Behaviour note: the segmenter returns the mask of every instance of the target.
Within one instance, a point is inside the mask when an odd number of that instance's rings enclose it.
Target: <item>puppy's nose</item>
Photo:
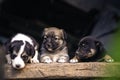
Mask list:
[[[51,44],[47,44],[48,47],[51,47]]]
[[[16,68],[20,68],[20,64],[16,64]]]

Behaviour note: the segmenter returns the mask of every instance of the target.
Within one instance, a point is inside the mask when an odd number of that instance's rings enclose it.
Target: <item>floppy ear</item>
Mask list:
[[[105,52],[105,49],[103,43],[97,40],[96,39],[95,44],[97,49],[101,52]]]
[[[67,38],[67,33],[62,29],[60,30],[62,34],[61,33],[62,37],[62,38],[66,40]]]
[[[35,52],[34,48],[30,43],[26,42],[25,49],[28,55],[32,56],[36,53]]]
[[[8,55],[10,53],[10,49],[11,45],[10,41],[7,41],[4,45],[5,50],[7,53]]]
[[[35,50],[33,46],[30,46],[30,51],[32,58],[33,58],[35,54]]]
[[[41,36],[42,38],[45,34],[45,33],[48,29],[49,28],[44,28],[44,29]]]

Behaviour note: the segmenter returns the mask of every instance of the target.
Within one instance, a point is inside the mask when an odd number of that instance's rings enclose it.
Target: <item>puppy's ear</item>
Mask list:
[[[103,43],[100,41],[96,40],[95,43],[97,49],[101,52],[105,52],[105,49]]]
[[[63,39],[66,40],[67,38],[67,34],[62,28],[60,31]]]
[[[34,57],[35,53],[34,47],[32,46],[30,46],[30,48],[31,56]]]
[[[10,52],[11,45],[10,41],[8,41],[4,44],[4,48],[8,55]]]
[[[44,29],[41,36],[42,38],[45,34],[45,33],[48,29],[49,28],[44,28]]]
[[[45,32],[49,29],[47,28],[45,28],[44,31]]]
[[[35,51],[33,46],[27,42],[26,43],[25,49],[28,55],[33,57],[35,55]]]

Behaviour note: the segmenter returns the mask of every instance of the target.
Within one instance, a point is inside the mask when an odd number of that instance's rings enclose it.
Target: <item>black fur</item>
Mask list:
[[[24,43],[20,40],[21,41],[15,41],[10,43],[9,48],[10,53],[13,53],[13,50],[18,53],[18,52],[20,48]]]
[[[76,49],[76,54],[79,58],[80,61],[85,62],[90,62],[93,61],[91,62],[97,61],[102,58],[104,57],[106,52],[104,47],[102,43],[98,40],[92,37],[88,36],[86,37],[84,37],[84,38],[80,40],[78,47],[77,51]],[[92,49],[93,49],[97,52],[93,53],[95,54],[93,55],[89,57],[88,58],[88,53],[92,52],[89,50]]]

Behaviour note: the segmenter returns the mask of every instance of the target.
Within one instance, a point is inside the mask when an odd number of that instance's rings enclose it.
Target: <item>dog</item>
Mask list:
[[[48,63],[55,62],[64,63],[69,61],[69,58],[67,45],[65,31],[62,29],[61,29],[54,27],[48,27],[50,28],[46,28],[44,29],[42,37],[43,37],[43,41],[41,46],[41,50],[40,61],[44,63]]]
[[[7,63],[12,65],[13,68],[17,69],[21,69],[25,67],[26,63],[39,63],[38,54],[38,49],[39,45],[33,37],[20,33],[18,33],[9,40],[5,43],[6,53],[7,51],[6,57]]]
[[[104,47],[102,43],[103,42],[101,42],[95,38],[94,38],[91,36],[87,36],[83,38],[79,41],[78,48],[75,53],[75,57],[69,61],[72,63],[79,62],[102,62],[100,61],[107,62],[113,62],[114,61],[107,53],[107,52]]]

